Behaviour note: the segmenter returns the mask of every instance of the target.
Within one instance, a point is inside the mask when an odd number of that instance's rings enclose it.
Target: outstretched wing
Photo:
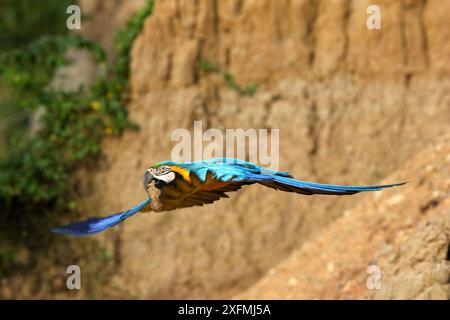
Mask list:
[[[173,182],[161,189],[161,194],[159,199],[162,205],[164,211],[168,211],[180,208],[183,208],[195,206],[201,206],[212,203],[222,198],[228,198],[227,192],[231,192],[240,189],[243,183],[234,183],[231,181],[223,181],[213,177],[212,172],[208,172],[203,182],[195,173],[191,172],[188,181],[182,176],[177,174],[176,178]]]
[[[258,183],[271,188],[288,192],[293,192],[306,195],[320,194],[329,195],[350,195],[362,192],[371,191],[379,191],[385,188],[388,188],[405,184],[406,183],[401,183],[382,185],[360,186],[337,185],[316,183],[303,181],[292,178],[274,175],[254,174],[247,174],[244,179],[243,177],[238,181]]]
[[[233,192],[239,190],[243,185],[250,184],[248,183],[232,183],[220,188],[212,190],[199,190],[191,194],[184,199],[179,206],[179,208],[189,207],[194,206],[202,206],[205,204],[209,204],[214,202],[222,198],[229,198],[229,196],[225,193],[229,192]]]
[[[87,220],[72,223],[65,226],[59,227],[52,229],[54,233],[77,236],[85,236],[97,233],[114,226],[118,224],[138,212],[150,203],[151,199],[147,198],[147,199],[136,206],[127,211],[115,214],[102,218],[91,218]]]
[[[260,167],[252,163],[237,159],[217,158],[191,163],[190,165],[198,175],[201,180],[205,181],[210,173],[213,178],[222,181],[226,181],[233,185],[243,185],[257,183],[279,190],[307,195],[317,194],[334,195],[349,195],[369,191],[378,191],[387,188],[405,184],[401,183],[383,185],[361,186],[353,186],[326,184],[308,182],[295,179],[287,172],[281,172]]]

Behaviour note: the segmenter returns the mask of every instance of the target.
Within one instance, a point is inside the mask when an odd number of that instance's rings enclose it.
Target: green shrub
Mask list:
[[[47,36],[32,43],[24,49],[19,49],[0,55],[0,75],[9,88],[9,98],[0,109],[24,114],[23,126],[18,129],[7,129],[7,153],[0,158],[0,222],[3,227],[9,226],[13,223],[35,233],[33,226],[48,233],[46,226],[51,223],[61,214],[73,212],[76,208],[74,197],[74,184],[70,176],[73,170],[87,163],[101,153],[100,143],[106,135],[120,135],[126,128],[137,128],[128,119],[127,107],[130,51],[133,41],[141,29],[145,18],[152,13],[153,1],[148,1],[147,5],[134,16],[122,30],[118,32],[115,42],[115,62],[108,64],[105,52],[98,44],[87,40],[78,35],[56,36]],[[99,62],[105,64],[106,72],[99,77],[90,88],[80,88],[74,92],[65,92],[50,88],[49,84],[58,68],[71,62],[66,59],[67,48],[82,48],[90,50]],[[31,135],[25,129],[38,109],[44,110],[39,119],[42,125],[40,130]]]
[[[231,89],[244,96],[254,96],[257,92],[259,87],[257,83],[251,83],[245,86],[246,87],[241,87],[236,81],[234,76],[230,72],[226,71],[222,71],[220,67],[217,63],[213,63],[207,60],[201,60],[198,64],[199,70],[205,73],[220,74],[226,86]]]
[[[67,33],[66,20],[67,16],[66,9],[69,5],[74,4],[74,0],[41,0],[37,1],[23,0],[2,0],[0,3],[0,51],[8,50],[16,48],[20,48],[40,38],[42,34],[51,35],[59,35]]]

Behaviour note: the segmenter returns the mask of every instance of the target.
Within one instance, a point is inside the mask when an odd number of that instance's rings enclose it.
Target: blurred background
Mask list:
[[[270,1],[266,0],[214,0],[180,1],[114,0],[45,1],[3,0],[0,7],[0,299],[169,299],[173,298],[312,299],[450,299],[450,131],[450,29],[448,24],[450,1],[426,0],[321,0]],[[106,232],[89,238],[72,238],[50,234],[51,227],[89,216],[99,216],[128,209],[146,196],[141,184],[142,172],[152,164],[170,158],[173,145],[170,134],[179,127],[192,130],[194,120],[203,120],[203,129],[252,128],[280,128],[280,170],[291,172],[297,179],[336,184],[372,184],[408,181],[406,186],[375,193],[347,197],[299,196],[259,187],[247,188],[213,205],[164,213],[141,214]],[[81,290],[68,290],[66,267],[75,264],[81,268]],[[74,4],[81,9],[81,29],[67,30],[68,6]],[[381,29],[367,28],[370,4],[380,7]],[[380,288],[368,285],[371,265],[381,271]]]

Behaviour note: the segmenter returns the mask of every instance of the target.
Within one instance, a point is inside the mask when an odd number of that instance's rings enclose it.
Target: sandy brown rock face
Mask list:
[[[380,290],[374,290],[366,294],[366,298],[374,299],[450,299],[450,263],[448,255],[450,243],[450,211],[449,200],[438,216],[431,218],[421,224],[405,239],[400,242],[394,252],[390,253],[389,259],[383,269],[383,282]]]
[[[450,88],[448,56],[450,40],[445,6],[450,5],[436,0],[422,1],[379,1],[382,11],[382,30],[367,30],[366,25],[368,1],[271,1],[267,0],[221,1],[156,1],[153,15],[146,21],[143,31],[132,48],[130,117],[142,127],[139,132],[128,132],[121,138],[104,142],[106,160],[80,191],[87,211],[112,211],[140,201],[146,196],[139,183],[142,170],[152,164],[171,157],[171,133],[178,128],[192,129],[194,120],[202,120],[205,128],[280,128],[280,169],[292,172],[297,178],[333,183],[374,184],[405,164],[418,151],[437,141],[450,122]],[[211,206],[138,216],[126,222],[120,232],[120,265],[112,284],[119,291],[145,298],[212,298],[229,297],[249,286],[294,249],[365,198],[361,195],[349,197],[302,197],[255,186],[241,191]],[[259,83],[260,91],[253,97],[242,96],[226,87],[219,75],[201,73],[197,65],[201,58],[216,62],[233,74],[239,84]],[[385,192],[395,197],[397,190]]]
[[[407,185],[379,193],[366,195],[358,206],[348,211],[317,237],[307,242],[287,259],[271,270],[253,287],[237,297],[243,299],[450,299],[450,264],[449,259],[450,231],[450,150],[448,137],[443,137],[443,141],[425,150],[406,163],[401,170],[390,176],[388,180],[409,181]],[[375,281],[379,281],[378,288]]]

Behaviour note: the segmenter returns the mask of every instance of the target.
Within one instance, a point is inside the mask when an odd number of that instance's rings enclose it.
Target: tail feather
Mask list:
[[[403,185],[406,182],[383,185],[359,186],[352,186],[316,183],[302,181],[286,177],[274,175],[265,175],[249,174],[246,178],[255,182],[260,183],[269,187],[286,191],[287,188],[289,191],[308,195],[313,194],[343,195],[347,195],[369,191],[378,191],[387,188]]]
[[[59,234],[62,234],[76,236],[85,236],[97,233],[114,226],[137,213],[150,203],[152,199],[148,198],[136,206],[127,211],[122,212],[105,217],[101,218],[92,218],[82,221],[72,223],[65,226],[59,227],[52,229],[52,232]]]

